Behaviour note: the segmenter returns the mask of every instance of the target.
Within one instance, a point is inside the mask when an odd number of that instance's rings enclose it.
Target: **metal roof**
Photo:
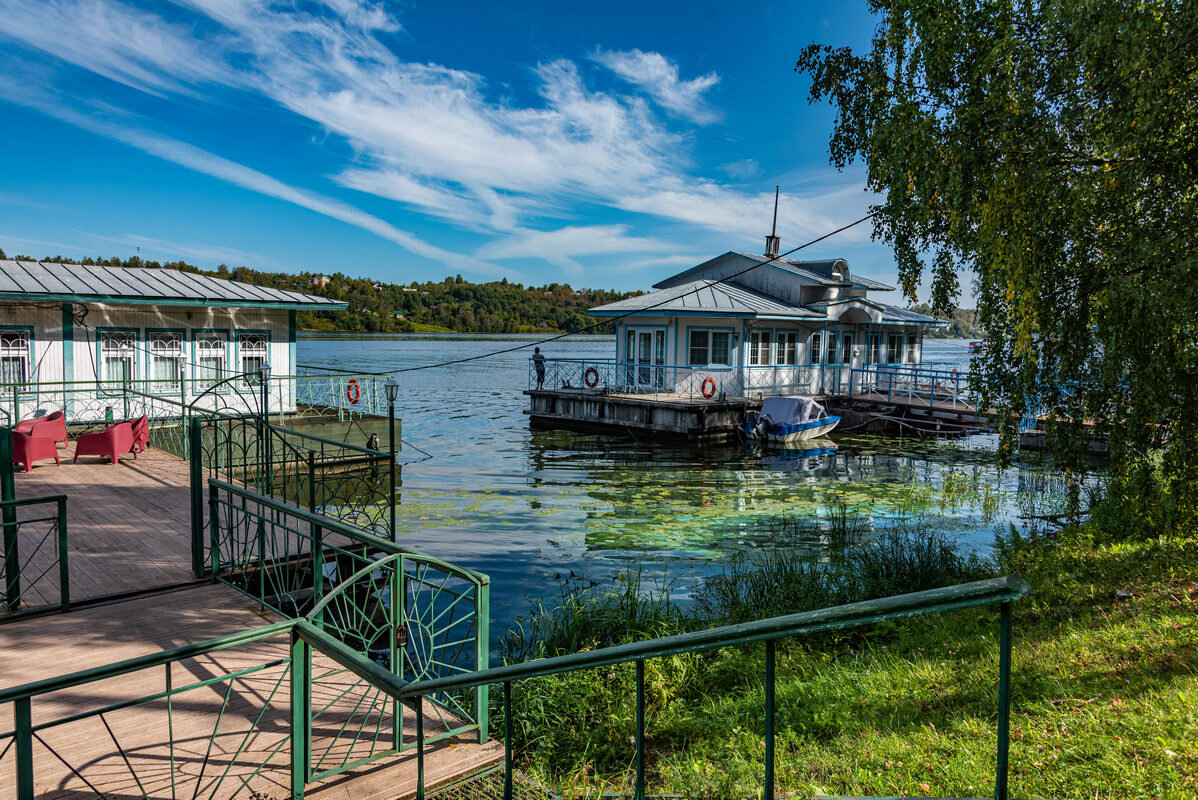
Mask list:
[[[801,306],[796,306],[735,284],[703,280],[683,284],[659,291],[591,308],[589,313],[600,316],[616,315],[640,312],[685,315],[706,315],[711,314],[723,316],[819,318],[824,316]]]
[[[132,268],[8,260],[0,260],[0,300],[33,299],[69,302],[105,302],[168,305],[263,306],[281,308],[306,308],[319,307],[330,310],[345,309],[348,303],[310,294],[260,286],[170,269]]]
[[[665,288],[675,284],[680,280],[707,267],[717,261],[731,255],[754,261],[824,286],[865,289],[875,291],[889,291],[895,288],[869,278],[853,276],[845,259],[831,259],[804,261],[782,258],[771,258],[767,256],[736,251],[730,251],[693,267],[692,267],[654,284],[654,288]],[[845,280],[833,278],[833,272],[848,273],[849,277]]]
[[[883,322],[895,322],[916,323],[940,327],[946,327],[950,324],[948,321],[889,305],[876,304],[883,310]]]

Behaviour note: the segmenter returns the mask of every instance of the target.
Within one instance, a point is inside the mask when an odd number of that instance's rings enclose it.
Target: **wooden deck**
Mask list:
[[[143,698],[153,699],[38,730],[33,748],[37,798],[247,797],[275,800],[289,797],[289,743],[290,683],[287,663],[288,639],[283,636],[176,663],[170,669],[160,666],[35,698],[32,705],[34,727]],[[223,585],[205,584],[142,598],[94,606],[80,611],[0,624],[0,686],[9,687],[107,664],[251,628],[273,621],[245,596]],[[377,732],[388,735],[390,702],[373,690],[367,691],[318,653],[313,660],[313,709],[326,709],[312,721],[312,763],[323,770],[366,756]],[[392,800],[415,792],[415,753],[411,750],[310,785],[310,797]],[[495,741],[480,747],[472,734],[426,747],[425,766],[429,786],[499,762],[503,750]],[[0,797],[15,797],[15,749],[0,739]],[[425,724],[428,735],[435,735],[442,723],[426,703]],[[414,741],[414,716],[405,716],[405,740]],[[170,698],[156,697],[169,684],[179,692]],[[0,729],[11,731],[12,717],[7,713]],[[255,670],[230,680],[227,676],[241,670]]]
[[[73,465],[74,441],[59,450],[61,467],[48,460],[35,462],[32,472],[17,471],[15,478],[17,499],[60,494],[67,495],[71,598],[75,601],[104,597],[193,581],[190,550],[190,511],[188,462],[151,447],[135,459],[132,455],[122,456],[119,465],[108,465],[107,459],[88,455]],[[31,559],[26,569],[32,577],[45,573],[39,581],[27,580],[23,598],[25,606],[53,605],[58,602],[58,573],[52,566],[55,552],[52,538],[35,551],[35,547],[47,531],[40,525],[21,531],[22,560]],[[53,513],[52,505],[21,509],[17,519],[31,519]]]

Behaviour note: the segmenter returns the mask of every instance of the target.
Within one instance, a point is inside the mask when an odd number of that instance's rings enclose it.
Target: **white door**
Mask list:
[[[628,329],[627,338],[627,366],[626,375],[627,382],[637,389],[650,389],[659,390],[664,387],[665,374],[665,328],[644,329]]]

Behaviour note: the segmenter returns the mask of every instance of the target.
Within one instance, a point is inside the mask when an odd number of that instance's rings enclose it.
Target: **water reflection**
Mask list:
[[[573,574],[601,582],[630,567],[642,568],[646,581],[671,579],[675,597],[685,598],[689,588],[738,554],[765,546],[816,548],[819,542],[787,539],[778,533],[780,519],[822,519],[845,510],[863,518],[874,532],[914,515],[925,516],[968,548],[988,549],[997,527],[1019,522],[1020,513],[1043,513],[1063,505],[1066,484],[1034,457],[1001,471],[994,466],[994,437],[980,435],[954,440],[894,438],[835,432],[808,449],[748,448],[741,444],[697,446],[625,436],[530,429],[524,412],[528,352],[518,352],[445,369],[400,374],[403,438],[434,457],[405,466],[397,520],[401,542],[492,576],[493,632],[502,633],[536,598],[557,596],[556,575]],[[485,353],[509,346],[520,337],[405,337],[300,339],[299,362],[385,371]],[[582,337],[553,343],[550,358],[604,357],[614,346],[611,339]],[[968,367],[966,342],[927,342],[927,358]]]

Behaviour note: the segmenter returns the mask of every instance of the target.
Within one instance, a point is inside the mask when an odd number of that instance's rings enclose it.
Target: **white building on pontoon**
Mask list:
[[[132,415],[123,407],[113,408],[114,394],[142,398],[135,406],[142,411],[158,397],[165,403],[254,414],[258,395],[254,377],[267,362],[274,376],[268,389],[271,412],[294,412],[297,403],[296,362],[296,311],[345,309],[346,303],[314,295],[254,285],[171,269],[125,268],[0,259],[0,406],[18,419],[63,409],[70,421]]]
[[[619,317],[614,372],[603,376],[597,368],[582,376],[582,385],[592,387],[601,380],[615,391],[739,396],[798,393],[817,394],[842,392],[855,371],[885,365],[918,366],[922,360],[923,331],[949,323],[878,301],[874,296],[894,288],[851,272],[846,260],[799,261],[777,257],[777,238],[767,237],[767,255],[728,252],[654,284],[655,292],[589,309],[593,317]]]

